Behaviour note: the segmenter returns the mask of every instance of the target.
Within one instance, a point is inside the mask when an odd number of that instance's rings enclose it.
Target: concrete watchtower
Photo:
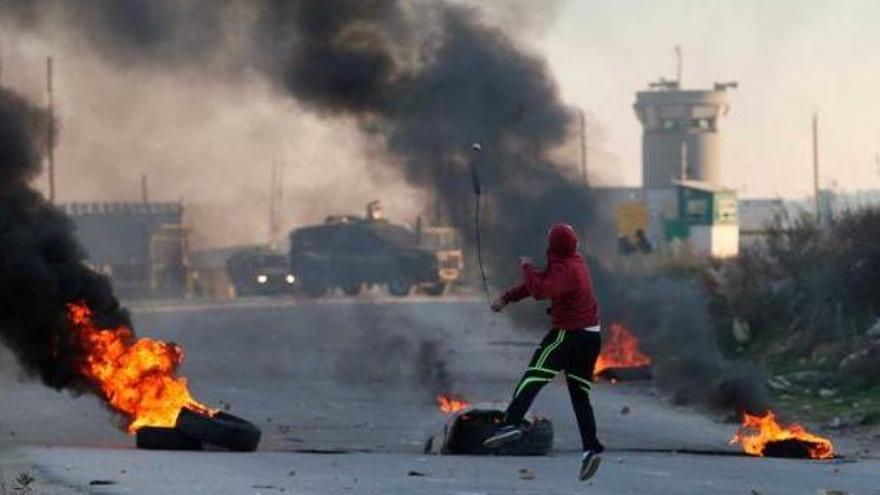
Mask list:
[[[729,112],[727,88],[736,87],[736,83],[716,83],[713,90],[682,90],[678,81],[662,81],[649,84],[649,90],[638,92],[634,109],[643,127],[642,157],[643,187],[650,189],[665,189],[674,187],[674,181],[691,180],[700,181],[716,186],[720,185],[721,177],[719,121]]]

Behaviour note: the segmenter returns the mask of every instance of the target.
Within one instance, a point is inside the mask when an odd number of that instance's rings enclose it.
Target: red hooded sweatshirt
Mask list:
[[[537,300],[551,299],[550,311],[553,328],[572,330],[599,326],[599,311],[590,273],[585,261],[577,251],[578,238],[573,228],[566,224],[555,224],[548,233],[547,266],[543,272],[537,272],[531,264],[522,265],[523,283],[507,291],[501,298],[508,303],[515,302],[530,296]]]

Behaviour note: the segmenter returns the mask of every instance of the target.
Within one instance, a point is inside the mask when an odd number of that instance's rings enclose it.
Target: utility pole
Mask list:
[[[681,87],[682,77],[682,68],[683,64],[682,55],[682,51],[680,46],[676,45],[675,48],[676,58],[677,62],[676,67],[676,81],[677,87]]]
[[[681,147],[680,180],[683,181],[689,180],[689,164],[688,147],[687,142],[684,138],[681,143]]]
[[[588,171],[587,139],[587,132],[585,115],[583,110],[579,108],[580,136],[581,166],[581,170],[584,186],[589,186]]]
[[[141,174],[141,190],[142,201],[145,205],[149,202],[148,187],[148,176],[145,174]]]
[[[818,113],[814,111],[812,118],[812,150],[813,172],[813,185],[814,205],[817,223],[821,222],[820,199],[819,176],[818,138]]]
[[[278,247],[280,238],[280,231],[281,211],[283,196],[284,162],[276,159],[272,163],[270,191],[269,218],[269,228],[270,246],[274,249]]]
[[[53,80],[53,61],[51,56],[47,57],[46,68],[47,113],[49,117],[47,127],[47,152],[48,170],[49,192],[49,202],[54,203],[56,194],[55,185],[55,172],[54,149],[55,142],[54,113]]]

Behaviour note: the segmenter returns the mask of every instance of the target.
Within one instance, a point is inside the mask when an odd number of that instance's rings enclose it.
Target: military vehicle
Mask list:
[[[357,295],[363,288],[378,285],[385,286],[390,294],[401,297],[409,294],[413,288],[418,288],[431,295],[441,295],[449,285],[460,277],[462,261],[461,252],[449,248],[448,243],[437,248],[421,246],[419,233],[386,220],[377,202],[368,205],[366,217],[346,215],[328,217],[323,224],[304,227],[290,232],[290,259],[292,271],[298,277],[298,284],[307,295],[317,297],[335,288],[341,288],[346,295]]]
[[[296,279],[290,269],[290,263],[286,256],[273,251],[266,247],[253,247],[240,250],[229,257],[226,263],[226,268],[237,295],[241,296],[252,295],[271,295],[288,294],[294,292]]]

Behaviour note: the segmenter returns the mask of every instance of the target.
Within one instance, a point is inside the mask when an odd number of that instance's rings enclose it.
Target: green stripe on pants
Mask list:
[[[536,368],[543,368],[544,364],[549,357],[552,353],[563,341],[565,337],[565,331],[560,330],[557,339],[544,350],[541,355],[539,359],[535,365]]]
[[[523,379],[517,388],[514,397],[518,396],[527,384],[535,382],[548,382],[552,380],[552,378],[536,377],[531,377]]]

